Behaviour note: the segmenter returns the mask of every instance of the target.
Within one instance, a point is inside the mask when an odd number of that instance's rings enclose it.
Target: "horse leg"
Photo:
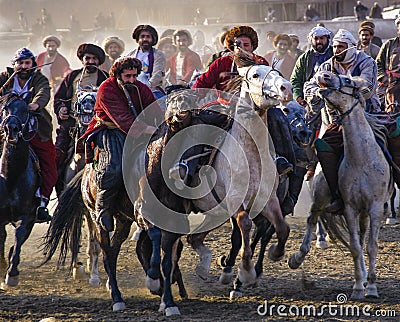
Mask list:
[[[0,225],[0,275],[2,278],[5,274],[7,269],[7,262],[5,258],[5,243],[7,235],[4,223],[3,225]]]
[[[390,200],[390,206],[391,214],[386,220],[386,224],[390,225],[394,225],[396,222],[396,209],[395,205],[396,189],[393,189],[393,193]],[[385,203],[385,210],[388,208],[387,203]],[[385,212],[386,214],[386,211]]]
[[[161,249],[160,251],[162,234],[160,229],[155,226],[151,226],[147,231],[148,236],[151,242],[152,248],[150,260],[149,267],[146,272],[146,286],[152,294],[161,294],[161,272],[160,268],[161,260]]]
[[[185,288],[182,276],[179,265],[179,259],[180,259],[183,248],[183,244],[180,238],[175,242],[175,243],[173,247],[173,266],[172,283],[177,282],[179,290],[180,297],[183,299],[187,299],[188,295]]]
[[[90,276],[89,280],[89,284],[93,286],[99,286],[100,284],[99,271],[98,262],[101,249],[96,233],[96,226],[92,219],[91,215],[87,215],[86,220],[88,227],[88,233],[89,241],[86,252],[87,254],[87,268],[89,272]]]
[[[317,239],[316,242],[316,247],[322,249],[326,249],[328,246],[328,244],[326,240],[326,235],[322,224],[320,220],[318,220],[316,230]]]
[[[231,239],[231,248],[229,252],[228,256],[220,256],[217,260],[217,264],[222,267],[222,271],[219,280],[220,284],[228,284],[232,282],[233,276],[233,267],[235,263],[237,256],[242,245],[242,239],[240,230],[236,218],[232,217],[231,216],[230,220],[232,228]]]
[[[27,225],[23,223],[16,227],[15,232],[15,241],[14,246],[10,247],[9,260],[10,264],[6,274],[4,284],[8,286],[17,286],[19,282],[19,275],[18,266],[20,262],[20,254],[22,246],[29,236],[32,230],[35,221],[33,221]]]
[[[302,244],[301,245],[299,251],[291,255],[288,261],[289,267],[293,269],[297,269],[303,262],[306,256],[311,248],[311,243],[312,235],[318,222],[318,220],[321,210],[317,209],[316,208],[314,203],[310,211],[309,215],[307,219],[306,232],[303,238]]]
[[[278,199],[276,196],[271,196],[267,203],[264,213],[266,217],[271,223],[274,227],[276,232],[278,243],[271,246],[268,252],[268,256],[272,261],[277,261],[283,258],[285,251],[285,246],[289,235],[290,229],[288,225],[285,221],[282,215]]]
[[[259,240],[261,239],[259,254],[257,261],[255,265],[255,269],[257,278],[261,277],[263,270],[263,263],[266,247],[275,231],[273,226],[271,224],[266,218],[261,215],[257,215],[253,220],[256,227],[252,240],[251,244],[251,248],[254,255],[255,248]]]
[[[344,214],[345,212],[346,219],[348,226],[350,238],[350,242],[349,247],[353,258],[354,266],[354,272],[355,282],[353,286],[353,290],[350,299],[355,300],[361,300],[364,296],[363,272],[362,269],[362,254],[363,250],[360,241],[359,227],[360,222],[359,218],[359,214],[357,214],[356,210],[346,204]]]
[[[197,265],[195,270],[197,275],[203,280],[207,279],[211,264],[212,254],[209,248],[203,244],[205,238],[209,232],[203,232],[187,236],[187,241],[200,257],[200,261]]]
[[[380,226],[380,220],[381,209],[377,209],[370,212],[370,227],[369,238],[368,242],[367,249],[369,260],[368,282],[367,284],[365,296],[368,298],[379,298],[376,283],[376,270],[375,272],[376,264],[376,260],[378,249],[378,238]]]
[[[160,311],[165,311],[166,316],[180,315],[179,309],[175,303],[173,299],[171,286],[171,282],[173,269],[173,246],[180,235],[170,232],[162,231],[162,248],[164,255],[162,261],[162,266],[164,277],[164,293],[162,298],[162,302],[160,306]]]

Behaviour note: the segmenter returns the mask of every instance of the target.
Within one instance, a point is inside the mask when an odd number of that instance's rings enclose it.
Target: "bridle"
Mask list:
[[[38,130],[38,125],[35,121],[35,127],[36,127],[33,131],[34,134],[32,135],[25,136],[24,133],[28,132],[29,124],[31,119],[36,113],[28,110],[26,119],[22,121],[17,115],[11,114],[7,114],[4,118],[2,117],[7,111],[7,107],[11,104],[16,100],[22,100],[19,96],[14,96],[8,100],[6,104],[1,107],[0,112],[2,120],[0,124],[0,130],[5,137],[7,142],[13,144],[18,144],[18,138],[21,138],[23,141],[28,142],[32,140],[35,136]],[[15,139],[10,140],[9,136],[6,133],[5,126],[12,119],[16,119],[19,130],[16,135]]]

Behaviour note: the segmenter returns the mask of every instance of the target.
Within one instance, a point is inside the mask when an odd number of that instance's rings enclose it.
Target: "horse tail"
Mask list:
[[[334,215],[327,213],[322,213],[320,218],[324,226],[328,231],[329,235],[340,241],[345,247],[350,248],[350,235],[345,217],[341,215]]]
[[[81,230],[84,214],[87,209],[83,201],[81,191],[81,187],[83,170],[81,170],[68,184],[58,199],[58,204],[55,210],[48,230],[45,236],[42,250],[45,255],[45,259],[41,266],[48,262],[55,253],[61,240],[60,253],[57,266],[64,265],[70,247],[72,255],[70,269],[77,259],[81,235]]]

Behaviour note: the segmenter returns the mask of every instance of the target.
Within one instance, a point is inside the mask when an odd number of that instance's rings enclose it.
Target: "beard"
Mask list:
[[[109,55],[113,60],[115,60],[120,57],[120,53],[118,52],[110,52]]]
[[[128,82],[124,82],[126,83],[123,83],[124,88],[125,88],[129,91],[134,89],[135,87],[136,89],[136,85],[134,83]]]
[[[18,74],[18,78],[23,79],[21,80],[26,80],[30,78],[33,72],[33,68],[32,70],[27,70],[21,69]]]
[[[89,64],[84,67],[86,67],[86,71],[91,74],[91,73],[95,73],[97,70],[98,69],[96,65],[90,64]]]
[[[140,44],[140,46],[143,52],[144,51],[149,51],[151,48],[152,47],[150,43],[148,42],[142,42],[144,43]]]
[[[324,53],[328,46],[329,46],[329,41],[327,44],[323,45],[324,44],[312,45],[313,49],[319,53]]]

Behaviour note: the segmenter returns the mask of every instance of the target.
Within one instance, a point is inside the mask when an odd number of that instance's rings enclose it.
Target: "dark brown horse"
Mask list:
[[[20,262],[20,257],[21,247],[30,235],[35,222],[36,212],[39,202],[35,196],[36,191],[39,185],[39,177],[38,172],[34,164],[34,159],[29,147],[29,140],[35,133],[36,121],[30,133],[29,128],[32,120],[34,122],[34,112],[29,112],[27,103],[20,97],[14,94],[9,94],[0,98],[1,113],[0,117],[1,121],[0,129],[3,140],[2,145],[0,167],[0,272],[2,277],[6,274],[1,286],[17,286],[19,281],[19,273],[18,266]],[[5,226],[10,223],[15,227],[15,237],[14,242],[9,251],[8,256],[8,262],[4,259],[6,234]]]

